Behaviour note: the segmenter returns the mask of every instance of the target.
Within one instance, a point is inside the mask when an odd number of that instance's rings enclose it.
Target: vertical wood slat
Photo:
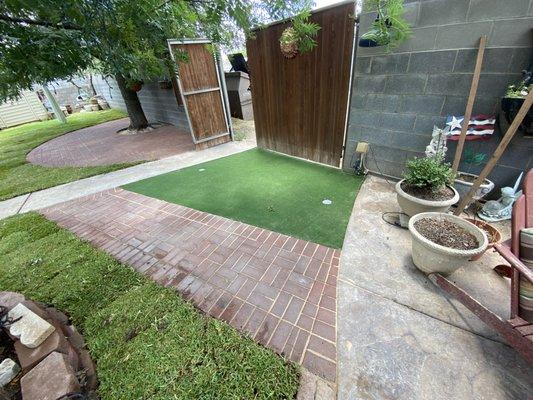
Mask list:
[[[286,59],[281,53],[279,46],[279,39],[284,29],[288,27],[288,23],[275,24],[255,32],[255,38],[247,40],[253,106],[258,146],[295,156],[334,166],[339,166],[344,138],[349,88],[350,84],[349,80],[354,36],[354,3],[344,4],[313,13],[309,20],[319,24],[321,28],[316,39],[318,45],[313,51],[298,55],[292,59]]]

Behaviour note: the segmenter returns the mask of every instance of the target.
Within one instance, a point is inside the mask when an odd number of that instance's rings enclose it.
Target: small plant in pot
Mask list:
[[[477,257],[486,250],[488,243],[487,235],[480,228],[464,219],[450,214],[435,212],[419,213],[411,218],[408,225],[412,238],[412,258],[416,267],[427,274],[438,273],[445,275],[449,275],[462,266],[469,260]]]
[[[443,162],[442,156],[433,156],[435,157],[418,158],[414,158],[408,161],[406,165],[406,171],[402,180],[396,184],[397,200],[403,213],[410,217],[423,212],[445,212],[460,199],[456,190],[450,185],[453,181],[454,175],[449,165]],[[406,226],[406,221],[402,221],[402,225]]]
[[[482,153],[477,153],[470,148],[464,150],[463,159],[468,171],[466,172],[458,172],[454,182],[454,187],[461,198],[467,194],[478,176],[470,172],[474,168],[472,167],[481,165],[486,158],[486,154]],[[485,196],[494,189],[494,183],[488,179],[485,179],[473,197],[473,200],[479,200]]]

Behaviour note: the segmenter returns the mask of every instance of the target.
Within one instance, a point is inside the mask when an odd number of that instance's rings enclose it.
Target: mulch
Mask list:
[[[454,249],[465,250],[469,250],[476,249],[479,245],[479,243],[475,236],[470,233],[463,228],[445,219],[423,218],[414,223],[414,225],[418,232],[427,239],[437,244]]]

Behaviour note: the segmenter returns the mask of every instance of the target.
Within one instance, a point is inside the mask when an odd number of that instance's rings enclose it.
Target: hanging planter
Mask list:
[[[309,11],[305,11],[294,17],[291,22],[291,26],[287,27],[282,33],[279,40],[281,53],[287,58],[290,59],[295,57],[299,54],[311,51],[316,46],[316,42],[314,39],[318,33],[320,27],[317,23],[309,22],[310,13]]]
[[[130,89],[136,92],[138,92],[141,90],[144,83],[143,81],[139,80],[134,80],[136,81],[131,81],[129,85]]]
[[[296,33],[293,27],[289,27],[284,30],[280,38],[280,48],[281,52],[285,57],[290,59],[295,57],[299,53],[298,45],[298,41]]]
[[[368,31],[361,36],[359,43],[359,47],[371,47],[386,46],[388,51],[408,39],[411,34],[411,29],[409,24],[402,17],[404,12],[403,5],[403,0],[371,0],[366,3],[371,8],[377,9],[377,16],[375,20]]]

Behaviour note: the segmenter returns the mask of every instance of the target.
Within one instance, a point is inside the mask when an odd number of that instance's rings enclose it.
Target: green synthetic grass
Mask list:
[[[73,114],[67,118],[67,123],[63,124],[57,120],[30,123],[0,131],[0,201],[19,195],[73,181],[87,177],[124,168],[135,164],[134,163],[92,167],[68,167],[58,168],[33,165],[26,162],[26,156],[32,149],[49,140],[66,133],[105,122],[125,117],[124,112],[117,110],[104,110],[106,111]]]
[[[34,212],[0,220],[0,289],[21,292],[31,299],[48,303],[69,314],[77,328],[82,332],[97,368],[97,373],[100,381],[99,394],[102,399],[206,399],[294,399],[298,386],[298,369],[267,349],[242,336],[227,324],[203,315],[171,290],[158,286],[125,266]]]
[[[342,247],[345,232],[356,194],[362,182],[362,178],[327,167],[260,149],[255,149],[126,185],[125,189],[167,201],[180,204],[200,210],[336,248]],[[334,201],[331,205],[321,204],[325,198]]]

